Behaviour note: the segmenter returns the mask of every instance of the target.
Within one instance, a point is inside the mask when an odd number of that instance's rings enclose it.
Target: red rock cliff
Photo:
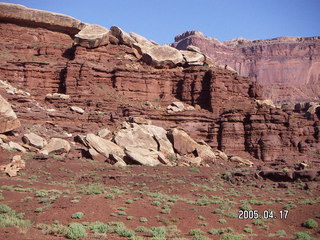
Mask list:
[[[281,109],[257,102],[261,97],[262,88],[247,77],[240,76],[234,72],[216,67],[200,66],[178,67],[157,69],[145,63],[134,47],[122,44],[116,39],[94,49],[72,44],[74,35],[44,25],[34,28],[32,21],[18,22],[7,19],[0,22],[1,45],[0,78],[19,88],[29,90],[32,96],[9,95],[1,92],[12,104],[23,126],[43,124],[49,129],[63,129],[73,133],[87,133],[102,126],[118,127],[121,120],[128,116],[141,116],[153,120],[154,124],[167,128],[172,127],[182,128],[197,140],[205,140],[214,148],[223,150],[230,154],[241,155],[265,161],[273,161],[277,159],[317,159],[320,152],[319,134],[320,130],[319,111],[307,115],[302,108],[295,111],[291,108]],[[164,107],[176,99],[197,107],[195,110],[173,113],[168,113]],[[86,112],[80,115],[69,110],[72,105],[82,107]],[[47,97],[47,93],[57,93],[68,94],[70,98]],[[230,47],[217,42],[221,48],[229,49]]]
[[[307,38],[297,37],[283,37],[265,40],[257,40],[251,41],[243,39],[237,39],[225,42],[221,42],[216,39],[204,36],[202,33],[195,31],[189,31],[175,37],[175,41],[172,45],[179,49],[186,49],[190,44],[198,47],[212,58],[215,64],[228,65],[240,73],[240,75],[248,76],[252,79],[265,87],[263,91],[263,96],[279,103],[288,102],[298,102],[319,100],[320,96],[320,37],[311,37]]]

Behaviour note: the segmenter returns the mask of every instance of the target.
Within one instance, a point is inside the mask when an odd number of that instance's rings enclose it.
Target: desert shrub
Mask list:
[[[21,215],[15,215],[15,213],[10,207],[10,211],[6,213],[2,213],[0,216],[0,227],[19,227],[23,228],[30,227],[32,224],[33,223],[29,220],[25,220],[21,219],[25,216]]]
[[[73,222],[69,224],[67,232],[66,237],[70,239],[80,239],[86,237],[87,235],[86,231],[83,225],[79,223]]]
[[[162,227],[153,227],[149,230],[152,230],[150,231],[153,237],[158,238],[164,238],[164,240],[167,234],[167,232],[166,228]]]
[[[109,233],[114,232],[114,231],[113,227],[111,227],[108,225],[98,221],[94,222],[89,225],[89,229],[94,233]]]
[[[220,239],[221,240],[241,240],[243,239],[243,235],[239,234],[235,234],[227,233],[223,235]]]
[[[13,210],[8,206],[4,204],[0,204],[0,214],[3,213],[7,213]]]
[[[140,220],[140,222],[148,222],[148,219],[144,217],[141,217]]]
[[[252,233],[253,231],[253,229],[248,227],[246,227],[245,229],[244,227],[244,232],[248,233]]]
[[[72,214],[71,218],[76,219],[81,219],[84,215],[84,213],[82,212],[74,212],[76,213]]]
[[[83,189],[82,189],[81,193],[83,193],[87,195],[95,195],[104,193],[104,191],[105,189],[103,185],[99,184],[92,184],[87,186]]]
[[[135,233],[133,230],[125,228],[119,228],[117,231],[117,234],[118,232],[119,236],[124,237],[132,237]]]
[[[200,229],[191,229],[189,232],[190,235],[193,236],[198,235],[202,235],[205,233]]]
[[[312,240],[311,236],[307,233],[305,232],[298,232],[294,235],[296,235],[295,240]]]
[[[49,195],[49,192],[46,190],[41,189],[41,190],[36,191],[35,196],[38,197],[44,197]]]
[[[306,220],[302,225],[304,227],[312,229],[318,227],[318,223],[314,220],[310,218]]]
[[[230,233],[234,231],[233,230],[231,227],[227,227],[227,228],[214,229],[214,228],[209,230],[208,233],[212,235],[222,234],[226,233]]]
[[[252,208],[250,204],[245,204],[241,206],[240,209],[244,211],[248,211],[252,210]]]

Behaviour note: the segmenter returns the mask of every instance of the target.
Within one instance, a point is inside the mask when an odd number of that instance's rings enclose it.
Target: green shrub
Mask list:
[[[235,234],[227,233],[223,235],[220,239],[221,240],[241,240],[243,239],[243,235],[239,234]]]
[[[32,224],[30,220],[25,220],[21,219],[13,214],[3,214],[5,215],[0,215],[0,227],[17,227],[26,228],[31,226]]]
[[[193,236],[198,235],[202,235],[205,233],[200,229],[191,229],[189,232],[190,235]]]
[[[93,184],[86,186],[81,192],[87,195],[95,195],[104,193],[104,191],[105,189],[103,185],[99,184]]]
[[[3,213],[7,213],[12,211],[12,209],[8,206],[4,204],[0,204],[0,214]]]
[[[240,209],[244,211],[248,211],[252,210],[252,208],[250,204],[245,204],[241,206]]]
[[[253,229],[248,227],[245,227],[244,230],[244,232],[248,233],[252,233],[253,231]]]
[[[312,240],[311,236],[307,233],[305,232],[297,232],[296,235],[295,240]]]
[[[41,189],[41,190],[36,191],[35,196],[38,197],[44,197],[49,195],[49,192],[46,190]]]
[[[208,233],[212,235],[222,234],[226,233],[230,233],[234,231],[233,230],[231,227],[227,227],[227,228],[214,229],[214,228],[209,230]]]
[[[261,219],[257,219],[253,221],[252,224],[258,226],[263,225],[263,221]]]
[[[219,219],[218,222],[223,224],[227,222],[227,220],[223,219]]]
[[[71,218],[76,219],[81,219],[84,215],[84,213],[82,212],[74,212],[76,213],[72,214]]]
[[[140,220],[140,222],[148,222],[148,219],[144,217],[141,217]]]
[[[89,225],[89,229],[94,233],[109,233],[114,232],[114,228],[109,226],[109,225],[103,223],[98,221],[94,222]]]
[[[310,218],[306,220],[302,225],[304,227],[311,229],[318,227],[318,223],[314,220]]]
[[[66,237],[70,239],[80,239],[86,237],[87,235],[86,231],[83,225],[79,223],[73,222],[69,224],[67,232]]]
[[[118,236],[125,237],[132,237],[135,233],[133,230],[125,228],[121,228],[117,230],[117,233],[120,235]]]

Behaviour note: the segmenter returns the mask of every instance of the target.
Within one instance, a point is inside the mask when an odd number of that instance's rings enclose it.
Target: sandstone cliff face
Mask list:
[[[49,130],[62,130],[75,134],[98,130],[101,126],[108,126],[113,129],[118,128],[121,121],[130,116],[138,116],[153,120],[154,124],[167,129],[177,127],[183,129],[198,141],[204,140],[214,148],[223,150],[229,154],[239,155],[257,160],[272,161],[279,159],[317,159],[320,152],[319,135],[319,116],[318,112],[307,115],[305,111],[284,110],[256,103],[256,99],[262,99],[263,88],[247,77],[240,76],[234,72],[216,67],[195,66],[157,69],[144,63],[133,47],[114,42],[93,49],[73,45],[73,35],[44,27],[33,28],[29,23],[24,25],[7,19],[0,22],[1,45],[0,78],[19,88],[29,90],[32,96],[15,94],[11,95],[0,90],[13,106],[23,126],[42,124]],[[177,99],[196,107],[194,110],[172,113],[166,112],[166,106]],[[70,106],[79,106],[85,111],[82,115],[70,110]],[[215,45],[222,49],[233,49],[227,46],[217,41]],[[69,98],[62,95],[46,95],[50,93],[68,94]]]
[[[172,45],[179,49],[186,49],[188,45],[193,45],[199,47],[204,53],[209,55],[217,65],[228,65],[240,73],[240,75],[248,76],[253,80],[264,86],[263,96],[272,100],[277,103],[290,102],[298,102],[319,100],[320,96],[320,37],[300,38],[302,37],[283,37],[266,40],[257,40],[251,41],[243,39],[237,39],[225,42],[220,42],[216,39],[205,37],[202,33],[195,31],[189,31],[175,37],[175,41]]]

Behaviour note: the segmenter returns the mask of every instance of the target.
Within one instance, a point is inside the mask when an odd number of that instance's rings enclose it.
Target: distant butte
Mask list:
[[[253,80],[263,86],[263,97],[270,99],[277,103],[291,103],[313,101],[318,101],[320,97],[320,37],[281,37],[264,40],[247,40],[242,38],[238,38],[230,41],[222,42],[216,39],[209,37],[198,31],[189,31],[175,36],[175,42],[171,45],[179,49],[185,49],[191,45],[199,47],[201,51],[211,57],[214,63],[218,65],[227,65],[236,70],[240,75],[249,76]]]

